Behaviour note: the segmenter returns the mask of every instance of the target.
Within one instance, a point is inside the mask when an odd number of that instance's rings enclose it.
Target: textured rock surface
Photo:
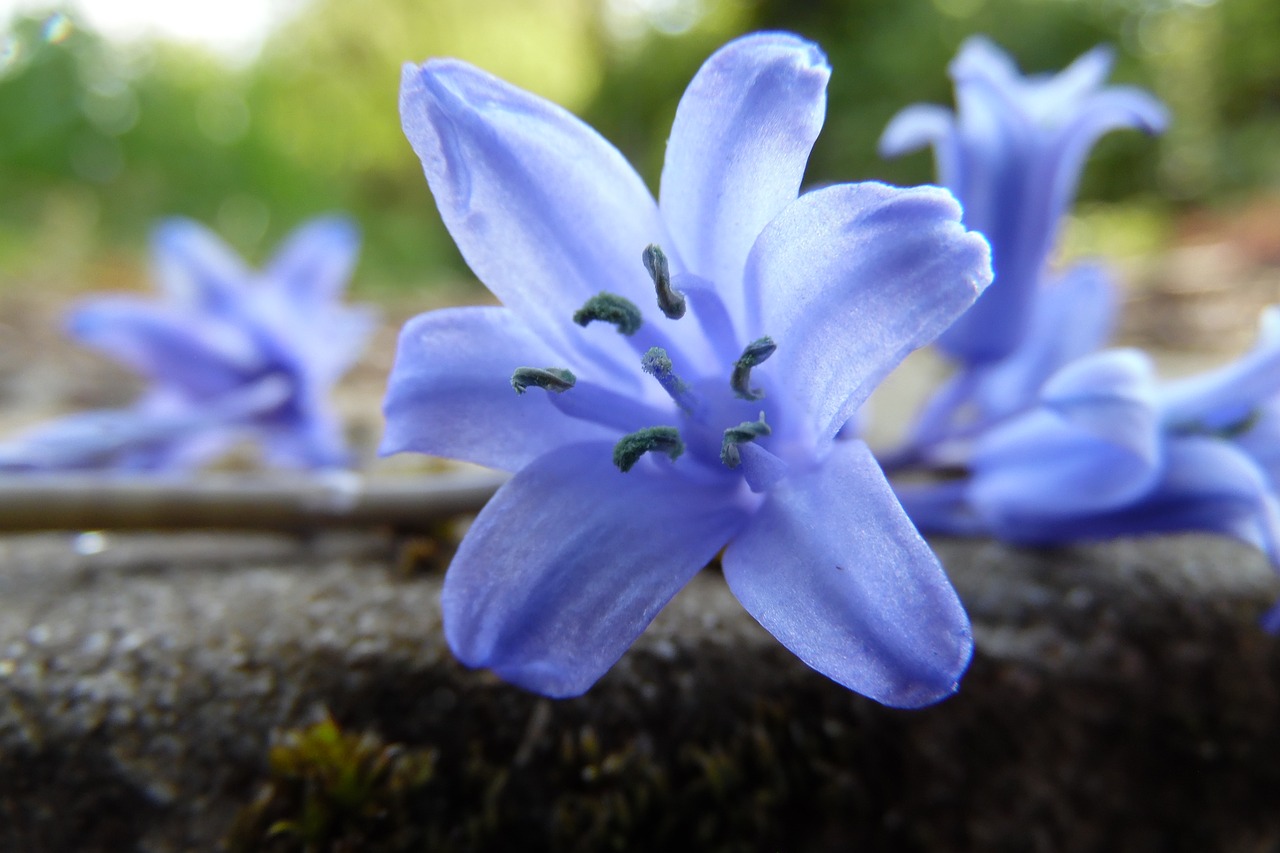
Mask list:
[[[401,837],[444,849],[587,849],[644,849],[679,838],[702,849],[1139,850],[1279,849],[1280,642],[1254,627],[1280,587],[1259,556],[1229,542],[1195,536],[1034,552],[969,541],[936,543],[974,619],[979,652],[958,696],[924,712],[892,711],[851,695],[800,665],[741,611],[714,572],[705,572],[664,613],[631,653],[584,698],[550,703],[456,666],[441,642],[437,602],[440,574],[397,570],[401,547],[380,536],[201,535],[0,538],[0,842],[12,850],[214,850],[240,812],[263,791],[269,745],[284,732],[331,714],[346,731],[372,732],[411,749],[430,750],[435,772]],[[302,849],[279,836],[271,849]]]

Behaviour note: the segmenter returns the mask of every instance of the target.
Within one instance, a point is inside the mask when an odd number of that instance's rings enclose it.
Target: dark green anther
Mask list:
[[[635,304],[621,296],[605,292],[601,292],[588,300],[573,316],[574,322],[583,327],[594,321],[603,321],[615,325],[622,334],[629,336],[635,334],[642,324],[642,313]]]
[[[657,244],[650,244],[643,252],[642,259],[646,269],[653,280],[657,294],[657,301],[661,311],[668,319],[680,319],[686,313],[686,299],[682,293],[672,288],[667,257]]]
[[[766,336],[753,342],[747,346],[742,355],[735,363],[730,382],[732,388],[738,397],[747,400],[758,400],[764,396],[762,390],[749,388],[751,369],[768,359],[776,350],[776,345],[770,337]]]
[[[761,412],[757,421],[743,422],[737,426],[726,429],[722,441],[721,460],[728,468],[737,468],[741,463],[741,456],[739,445],[771,434],[771,429],[765,421],[765,413]]]
[[[613,463],[623,472],[628,472],[645,453],[653,451],[666,453],[673,461],[684,452],[684,445],[676,428],[668,426],[656,426],[639,430],[624,436],[616,443],[613,453]]]
[[[1253,409],[1245,417],[1236,422],[1220,428],[1216,434],[1220,437],[1228,440],[1238,438],[1251,430],[1261,420],[1262,414],[1261,410]]]
[[[1236,421],[1215,427],[1199,422],[1184,423],[1174,427],[1173,432],[1179,435],[1188,436],[1205,436],[1229,440],[1239,438],[1256,426],[1262,415],[1260,410],[1255,409],[1250,411],[1243,417]]]
[[[546,368],[520,367],[513,372],[510,382],[513,389],[519,394],[523,394],[529,386],[541,387],[551,392],[561,393],[573,387],[576,383],[576,378],[573,373],[566,369],[550,367]]]

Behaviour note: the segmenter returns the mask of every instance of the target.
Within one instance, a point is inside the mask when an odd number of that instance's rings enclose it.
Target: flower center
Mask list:
[[[688,449],[693,460],[722,471],[738,469],[755,492],[766,488],[785,471],[785,464],[760,444],[774,432],[766,417],[769,406],[761,403],[767,392],[752,386],[752,370],[767,361],[778,347],[768,335],[749,343],[721,377],[704,377],[692,384],[681,378],[666,347],[652,345],[640,358],[641,371],[656,380],[678,409],[677,425],[663,422],[671,419],[670,412],[594,384],[579,382],[570,370],[558,367],[518,367],[509,381],[518,394],[534,386],[546,390],[553,405],[570,416],[617,428],[625,433],[614,446],[613,460],[621,472],[629,471],[646,454],[656,452],[677,461]],[[590,298],[573,316],[574,322],[584,327],[595,321],[611,322],[623,336],[633,337],[645,321],[637,305],[617,294],[601,293]],[[653,281],[659,309],[667,319],[678,320],[686,315],[686,296],[673,287],[666,255],[654,244],[645,249],[641,260]],[[712,291],[702,290],[694,304],[695,312],[704,307],[715,313],[714,323],[727,314]]]

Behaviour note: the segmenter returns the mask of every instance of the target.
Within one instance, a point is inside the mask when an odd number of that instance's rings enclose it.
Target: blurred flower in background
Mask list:
[[[340,302],[356,259],[358,239],[353,223],[337,217],[317,219],[296,230],[260,273],[249,269],[218,237],[193,221],[176,219],[162,223],[153,236],[155,272],[163,298],[158,300],[127,295],[90,297],[73,307],[66,325],[71,337],[137,372],[149,382],[146,393],[129,409],[76,414],[35,429],[0,447],[0,468],[23,470],[112,469],[162,471],[184,470],[206,463],[247,439],[259,445],[263,463],[273,467],[312,468],[343,466],[349,461],[340,424],[327,399],[333,385],[359,355],[375,321],[367,309],[347,307]]]

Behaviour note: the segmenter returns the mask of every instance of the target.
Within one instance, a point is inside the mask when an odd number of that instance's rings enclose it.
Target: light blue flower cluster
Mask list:
[[[124,295],[86,299],[69,314],[67,326],[70,336],[140,374],[149,383],[145,394],[130,408],[76,414],[39,427],[0,446],[0,470],[86,470],[175,471],[203,464],[242,440],[259,444],[265,464],[284,467],[326,467],[346,464],[348,456],[340,425],[327,400],[332,385],[359,354],[374,323],[369,311],[342,305],[340,299],[354,264],[359,241],[354,226],[343,218],[323,218],[297,229],[261,273],[251,270],[213,234],[192,221],[176,219],[163,223],[154,234],[154,264],[163,299],[156,300]]]
[[[384,452],[415,451],[463,459],[515,472],[471,526],[447,574],[442,596],[446,638],[461,661],[550,696],[579,695],[607,671],[675,593],[718,554],[731,591],[759,622],[806,663],[842,684],[892,706],[921,706],[952,694],[972,652],[968,617],[933,554],[908,520],[866,444],[837,434],[874,387],[908,352],[932,340],[966,310],[992,277],[987,243],[960,224],[960,207],[946,190],[848,183],[798,194],[809,152],[824,119],[828,64],[817,46],[788,34],[762,33],[735,40],[708,59],[676,109],[657,201],[617,150],[566,111],[459,61],[437,60],[404,69],[401,116],[447,227],[472,269],[503,306],[447,309],[422,315],[404,327],[387,394]]]
[[[889,470],[946,470],[951,477],[897,489],[912,520],[924,531],[996,537],[1020,543],[1059,543],[1130,534],[1198,530],[1230,534],[1260,549],[1280,567],[1280,509],[1276,500],[1280,458],[1280,307],[1267,310],[1255,350],[1226,368],[1174,382],[1160,382],[1147,355],[1131,349],[1104,350],[1116,310],[1114,290],[1103,269],[1082,264],[1054,277],[1045,268],[1055,231],[1074,190],[1084,152],[1101,132],[1123,126],[1158,132],[1166,122],[1160,105],[1142,91],[1101,87],[1110,56],[1096,49],[1054,78],[1022,79],[1007,58],[982,39],[968,41],[952,66],[959,112],[954,118],[942,108],[912,107],[900,114],[885,131],[881,149],[892,154],[931,141],[935,146],[940,177],[965,203],[965,223],[988,234],[992,247],[995,281],[970,312],[939,340],[959,369],[925,407],[906,444],[884,459]],[[1280,609],[1265,620],[1280,629]]]
[[[1090,146],[1112,128],[1163,129],[1165,109],[1144,91],[1104,85],[1112,56],[1097,48],[1055,77],[1025,78],[989,41],[970,39],[953,64],[958,110],[916,105],[902,112],[884,132],[881,149],[891,155],[932,143],[945,191],[850,183],[798,194],[805,163],[823,118],[828,67],[816,46],[786,34],[756,34],[728,44],[699,70],[677,110],[656,203],[616,150],[569,114],[461,62],[436,60],[404,69],[402,119],[448,228],[471,267],[504,305],[432,312],[406,325],[388,388],[384,452],[415,451],[459,458],[515,472],[470,529],[446,578],[442,599],[447,640],[462,661],[551,696],[577,695],[597,680],[693,574],[719,553],[729,587],[753,616],[805,662],[838,682],[887,704],[918,707],[952,693],[972,651],[967,619],[939,566],[902,510],[923,529],[1045,543],[1147,531],[1199,529],[1227,532],[1279,555],[1275,481],[1280,456],[1280,313],[1268,313],[1258,349],[1234,366],[1178,383],[1159,383],[1145,354],[1106,349],[1118,300],[1105,269],[1086,263],[1051,274],[1048,259]],[[905,354],[937,336],[957,372],[926,406],[905,445],[885,459],[887,469],[948,473],[894,493],[850,422],[871,389]]]

